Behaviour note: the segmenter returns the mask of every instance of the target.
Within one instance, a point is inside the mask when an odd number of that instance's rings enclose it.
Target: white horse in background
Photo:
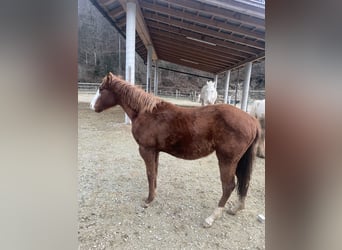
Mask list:
[[[260,158],[265,158],[265,99],[261,100],[256,100],[253,102],[249,113],[256,118],[257,118],[261,126],[261,135],[259,143],[258,141],[257,152],[257,156],[262,157]]]
[[[201,101],[202,106],[210,104],[214,104],[217,98],[217,91],[215,86],[215,82],[211,81],[207,81],[207,84],[202,87],[201,92],[199,98],[200,103]]]

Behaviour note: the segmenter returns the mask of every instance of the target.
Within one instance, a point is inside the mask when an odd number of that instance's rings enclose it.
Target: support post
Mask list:
[[[152,59],[152,45],[148,45],[147,48],[147,66],[146,83],[146,92],[150,92],[151,76]]]
[[[248,96],[250,81],[252,66],[252,62],[248,62],[245,67],[245,75],[243,88],[241,104],[241,108],[243,111],[247,111],[247,106]]]
[[[226,77],[225,90],[224,103],[229,104],[229,98],[228,100],[229,92],[229,86],[230,76],[231,70],[228,70],[227,73]]]
[[[135,82],[135,42],[136,20],[136,3],[133,1],[129,1],[127,2],[126,23],[126,58],[125,77],[126,81],[130,82],[132,84],[136,83]],[[126,125],[132,123],[126,113],[125,115],[125,121]]]
[[[158,94],[158,79],[159,81],[158,76],[158,60],[156,60],[155,63],[154,82],[154,95],[157,96]]]
[[[118,74],[121,75],[122,75],[121,64],[121,37],[122,36],[118,35],[118,52],[119,50],[118,57]]]
[[[216,74],[214,79],[215,85],[215,89],[217,89],[218,77],[218,75]]]

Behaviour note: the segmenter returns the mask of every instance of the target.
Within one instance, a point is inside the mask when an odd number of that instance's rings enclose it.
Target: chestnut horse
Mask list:
[[[149,188],[148,198],[143,202],[145,208],[154,200],[156,192],[159,152],[165,152],[179,158],[192,160],[207,156],[215,151],[218,160],[223,193],[217,207],[211,215],[205,219],[204,226],[209,228],[215,220],[221,216],[225,205],[231,193],[235,187],[235,174],[237,178],[237,187],[239,199],[236,205],[227,212],[234,214],[239,210],[244,208],[245,198],[247,194],[253,162],[255,157],[255,147],[258,140],[260,127],[257,120],[245,112],[233,106],[225,104],[220,104],[191,108],[178,107],[142,90],[114,75],[110,72],[103,80],[90,105],[93,110],[100,112],[119,104],[130,118],[132,122],[132,133],[139,146],[139,152],[145,163]]]

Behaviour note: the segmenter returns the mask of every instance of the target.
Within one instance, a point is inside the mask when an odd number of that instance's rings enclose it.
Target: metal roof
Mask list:
[[[241,66],[247,62],[265,58],[265,2],[261,0],[140,0],[134,0],[137,6],[136,17],[136,51],[146,63],[147,57],[147,45],[153,45],[153,59],[158,59],[216,74]],[[91,0],[100,11],[117,29],[125,38],[126,26],[126,0]]]

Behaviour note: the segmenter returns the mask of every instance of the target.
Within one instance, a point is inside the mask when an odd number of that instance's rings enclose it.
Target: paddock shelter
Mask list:
[[[253,62],[264,60],[265,56],[265,0],[154,0],[90,0],[102,14],[118,31],[126,39],[126,54],[125,79],[134,84],[135,66],[135,52],[137,52],[147,65],[146,92],[153,83],[156,95],[158,88],[158,59],[204,71],[212,74],[217,86],[218,74],[225,74],[225,93],[224,102],[227,103],[229,86],[230,74],[232,70],[244,68],[244,80],[241,104],[241,109],[246,111],[251,72]],[[152,64],[154,65],[154,83],[151,82]]]

